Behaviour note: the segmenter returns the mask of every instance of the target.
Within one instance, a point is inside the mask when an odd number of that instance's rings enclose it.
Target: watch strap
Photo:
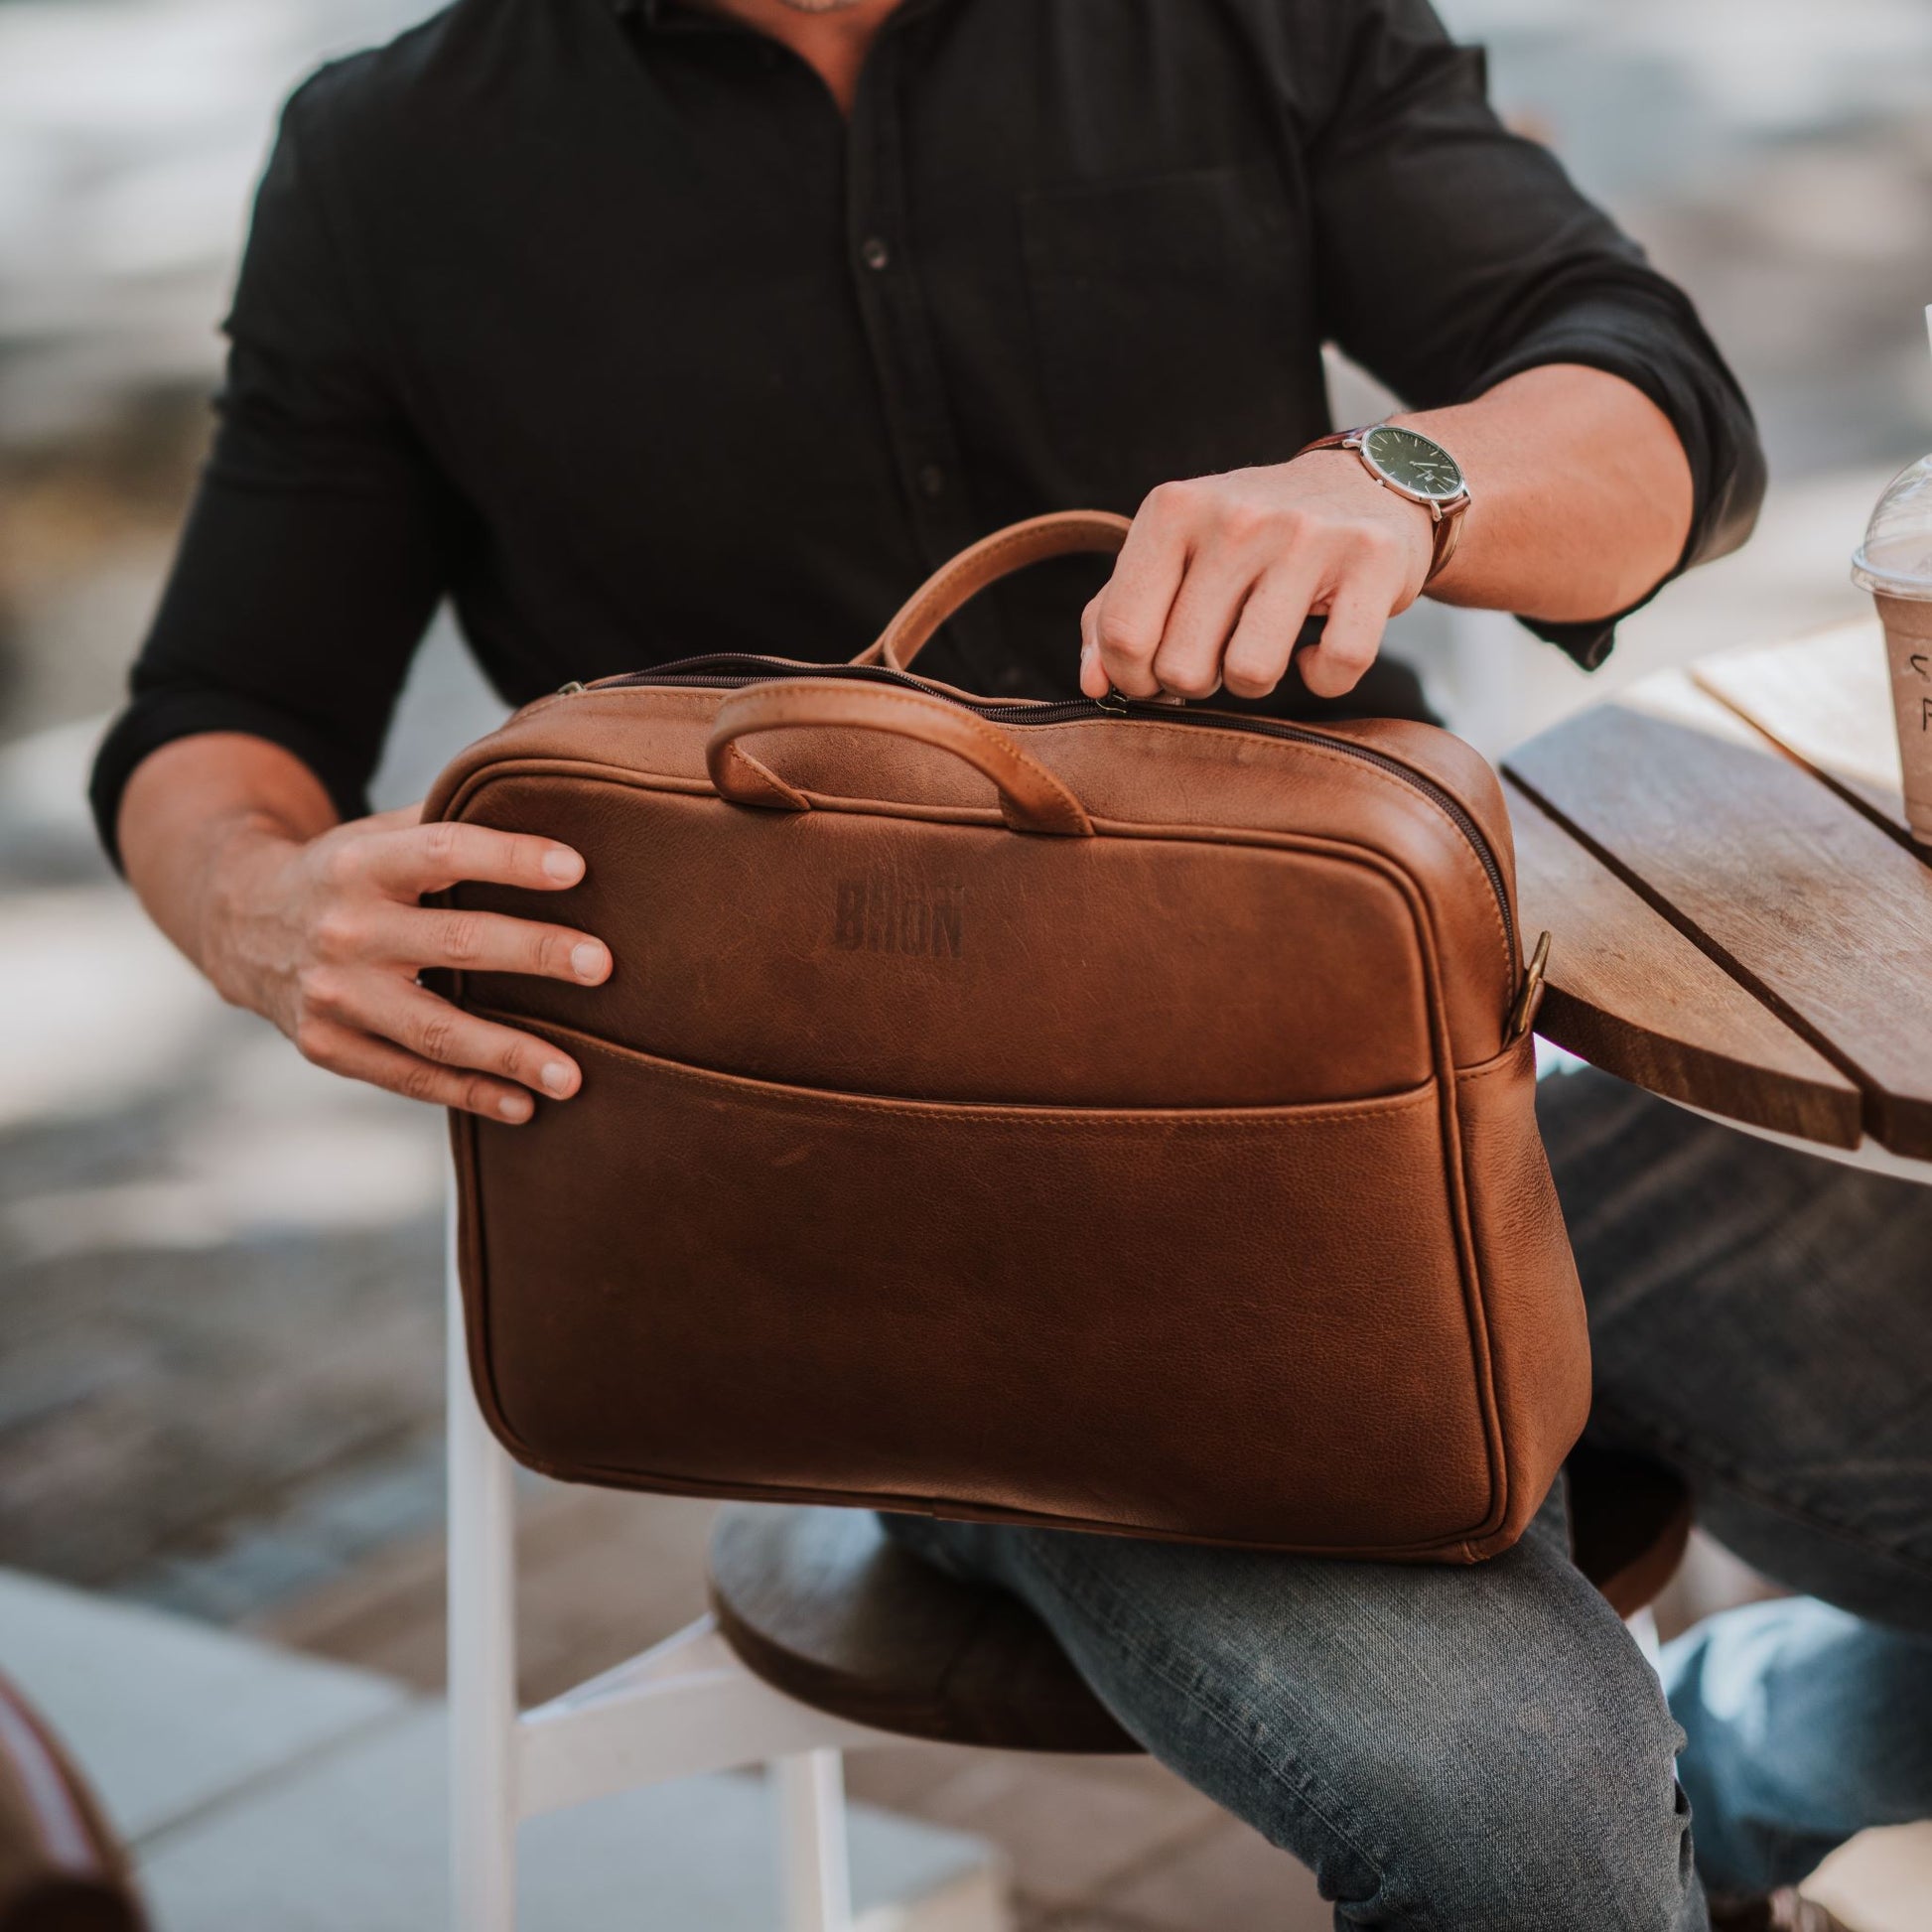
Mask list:
[[[1464,514],[1470,506],[1471,499],[1465,488],[1464,493],[1450,503],[1435,506],[1437,511],[1434,529],[1434,550],[1431,565],[1425,580],[1425,587],[1436,579],[1448,567],[1457,548]]]
[[[1377,425],[1366,425],[1360,428],[1334,432],[1307,444],[1297,455],[1304,455],[1321,451],[1342,449],[1366,435],[1368,429]]]

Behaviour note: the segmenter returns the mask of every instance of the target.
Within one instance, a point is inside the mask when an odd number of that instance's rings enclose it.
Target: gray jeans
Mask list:
[[[1596,1386],[1593,1431],[1670,1462],[1692,1481],[1705,1528],[1800,1596],[1719,1615],[1668,1648],[1662,1687],[1614,1614],[1570,1563],[1556,1497],[1516,1549],[1474,1570],[1326,1562],[1015,1528],[887,1519],[895,1537],[940,1566],[1012,1588],[1040,1614],[1123,1725],[1182,1776],[1312,1867],[1341,1927],[1696,1932],[1708,1925],[1705,1890],[1759,1891],[1796,1879],[1859,1828],[1932,1816],[1932,1191],[1776,1148],[1716,1126],[1589,1070],[1545,1080],[1538,1105],[1590,1308]]]

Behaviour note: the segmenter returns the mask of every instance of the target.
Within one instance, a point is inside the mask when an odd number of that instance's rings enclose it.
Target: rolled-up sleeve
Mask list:
[[[1310,149],[1323,331],[1413,407],[1461,403],[1532,367],[1562,362],[1595,367],[1629,381],[1656,403],[1680,436],[1692,473],[1695,504],[1691,532],[1674,574],[1738,547],[1751,530],[1765,485],[1763,458],[1744,396],[1685,294],[1649,266],[1641,250],[1580,193],[1548,150],[1505,129],[1487,102],[1484,56],[1450,40],[1426,0],[1351,0],[1322,9],[1331,26],[1326,113]],[[1593,623],[1524,622],[1591,669],[1608,654],[1621,614]]]
[[[130,696],[97,754],[90,794],[102,842],[118,864],[116,827],[125,783],[140,760],[170,741],[207,732],[244,732],[281,745],[314,770],[345,817],[358,815],[408,664],[444,589],[452,507],[408,425],[365,307],[348,279],[303,127],[304,93],[290,102],[260,190],[227,330],[230,345],[213,440],[161,603],[130,673]]]

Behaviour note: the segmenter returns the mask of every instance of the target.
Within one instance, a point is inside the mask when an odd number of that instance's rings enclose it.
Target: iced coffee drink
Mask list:
[[[1872,594],[1884,629],[1902,759],[1905,807],[1910,830],[1919,842],[1932,848],[1932,456],[1903,471],[1884,491],[1854,564],[1854,580]]]

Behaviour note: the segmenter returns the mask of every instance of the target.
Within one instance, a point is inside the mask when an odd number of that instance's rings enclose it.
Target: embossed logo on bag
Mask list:
[[[843,879],[837,884],[833,933],[834,945],[843,950],[946,958],[962,956],[964,886],[909,884],[882,875]]]

